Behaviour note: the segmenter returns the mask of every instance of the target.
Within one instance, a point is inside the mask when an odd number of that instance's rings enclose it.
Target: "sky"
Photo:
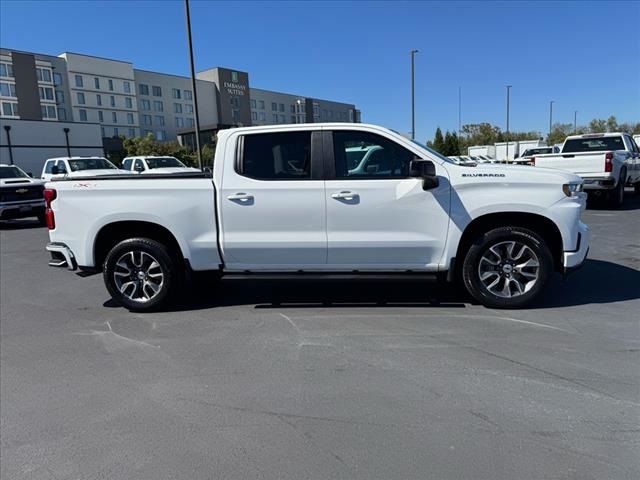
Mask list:
[[[363,122],[380,124],[404,133],[411,131],[410,74],[410,49],[420,50],[415,59],[416,139],[431,139],[437,126],[449,131],[458,129],[458,93],[461,88],[461,124],[487,122],[506,128],[506,85],[512,85],[510,103],[510,131],[549,131],[549,102],[553,99],[553,122],[572,123],[576,109],[579,124],[614,114],[620,121],[640,122],[640,2],[547,2],[382,2],[310,2],[220,2],[191,0],[192,29],[196,70],[222,66],[249,72],[249,86],[351,103],[361,110]],[[129,61],[137,68],[181,75],[189,75],[183,1],[0,1],[0,47],[57,55],[69,51]]]

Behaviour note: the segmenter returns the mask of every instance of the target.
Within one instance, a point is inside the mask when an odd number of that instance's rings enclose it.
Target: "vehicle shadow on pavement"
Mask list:
[[[614,209],[607,203],[606,197],[596,198],[589,198],[587,205],[588,210],[599,211],[623,211],[640,210],[640,194],[634,194],[632,189],[627,188],[625,192],[624,202],[621,206]]]
[[[0,220],[0,230],[18,230],[38,228],[45,228],[36,218],[30,219],[4,220]]]
[[[562,307],[592,304],[603,304],[640,299],[640,270],[607,261],[588,259],[580,270],[572,274],[564,281],[560,275],[555,275],[549,285],[536,303],[532,305],[533,309]]]

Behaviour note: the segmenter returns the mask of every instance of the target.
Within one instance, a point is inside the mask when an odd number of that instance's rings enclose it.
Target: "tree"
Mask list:
[[[573,124],[568,123],[566,124],[557,123],[552,125],[552,131],[547,136],[546,141],[547,145],[552,145],[556,144],[563,143],[566,137],[573,134]]]
[[[616,117],[612,115],[607,120],[606,124],[607,132],[615,132],[619,129]]]
[[[436,130],[433,143],[433,149],[440,153],[444,151],[445,144],[444,146],[444,139],[440,128],[438,127]]]
[[[458,135],[454,132],[450,133],[447,131],[445,135],[444,144],[444,155],[449,156],[455,156],[460,155],[460,149],[458,141]]]
[[[606,132],[607,130],[607,123],[605,120],[599,119],[593,119],[589,124],[589,132],[592,133],[599,133]]]

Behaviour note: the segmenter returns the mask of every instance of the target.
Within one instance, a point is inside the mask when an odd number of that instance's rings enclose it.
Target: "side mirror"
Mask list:
[[[428,160],[417,159],[411,161],[409,167],[409,176],[423,179],[423,189],[426,190],[437,187],[439,184],[439,180],[436,174],[436,169],[434,163]]]
[[[58,166],[54,165],[51,169],[51,174],[53,175],[57,175],[61,172],[60,171],[58,167]]]

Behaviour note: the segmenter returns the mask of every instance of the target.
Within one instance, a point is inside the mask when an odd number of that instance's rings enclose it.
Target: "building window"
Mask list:
[[[127,93],[131,93],[131,89],[130,82],[126,81],[124,81],[123,84],[124,92]]]
[[[184,99],[188,100],[192,100],[192,91],[190,90],[184,90]]]
[[[37,80],[41,82],[46,82],[50,83],[51,81],[51,71],[50,69],[42,68],[36,68],[36,70]]]
[[[119,131],[118,127],[114,127],[114,137],[117,137],[119,135]]]
[[[182,104],[176,103],[174,103],[174,113],[182,113]]]
[[[105,129],[106,128],[102,127],[100,128],[101,132],[101,136],[104,137],[106,136]]]
[[[265,109],[265,102],[262,100],[260,100],[259,103],[259,108],[263,110]]]
[[[80,109],[79,112],[79,117],[80,121],[87,121],[87,111],[83,109]]]
[[[56,110],[54,106],[47,106],[43,105],[41,106],[41,110],[42,118],[45,119],[56,119]]]
[[[165,120],[163,116],[155,116],[155,119],[156,125],[163,126],[165,125]]]
[[[54,72],[53,75],[53,79],[54,85],[59,86],[62,84],[62,76],[60,73]]]
[[[98,77],[94,77],[94,84],[96,89],[100,89],[100,81]]]
[[[102,99],[100,94],[97,94],[96,97],[96,103],[98,106],[102,106]]]
[[[15,84],[6,83],[2,82],[1,84],[0,82],[0,95],[4,96],[5,97],[13,97],[17,98],[15,88]],[[42,88],[44,87],[40,87],[41,91],[40,92],[40,98],[42,98]]]
[[[140,102],[141,110],[145,111],[149,111],[151,109],[149,100],[142,99]]]
[[[111,95],[113,96],[110,96],[110,105],[113,107],[117,106],[116,105],[115,96]]]
[[[257,107],[257,103],[255,99],[252,99],[250,102],[251,108],[256,109]]]
[[[17,103],[2,102],[2,114],[6,116],[18,116],[18,107]]]
[[[281,114],[279,117],[279,119],[281,123],[285,123],[286,122],[285,117],[285,115]]]
[[[161,87],[159,86],[152,86],[152,94],[157,97],[162,95]]]
[[[291,116],[291,122],[292,124],[297,123],[297,119],[296,116],[292,115]]]
[[[257,111],[256,113],[255,111],[251,113],[252,119],[253,121],[257,121],[258,117]]]
[[[280,112],[284,112],[285,111],[285,107],[283,103],[280,103],[279,106],[279,110]]]
[[[166,132],[162,130],[157,130],[155,133],[156,139],[160,141],[162,141],[166,140]]]
[[[278,107],[276,102],[272,102],[272,111],[277,111]]]
[[[266,116],[265,112],[259,112],[259,120],[262,121],[266,121]]]
[[[125,97],[125,104],[126,108],[133,108],[132,99],[131,97]]]
[[[65,101],[64,92],[62,91],[57,90],[56,92],[55,90],[55,98],[57,103],[64,103]]]
[[[139,84],[139,93],[142,95],[149,95],[149,86],[145,84]]]
[[[117,114],[117,112],[112,112],[112,123],[118,123]]]
[[[75,86],[78,87],[83,87],[83,77],[80,75],[75,75]]]
[[[177,128],[181,128],[184,127],[184,122],[182,117],[175,117],[175,125]]]
[[[77,92],[77,100],[79,104],[85,104],[85,98],[84,93],[80,92]]]
[[[13,68],[11,64],[4,63],[0,63],[0,77],[13,78],[14,76],[13,72]]]
[[[291,113],[296,113],[295,105],[293,103],[290,107]]]
[[[152,117],[149,115],[142,115],[142,121],[143,125],[152,125]]]
[[[172,97],[175,99],[180,99],[181,97],[181,93],[180,89],[173,88],[172,91]]]
[[[192,118],[187,118],[186,121],[186,125],[189,129],[190,128],[194,127],[194,119]]]
[[[109,79],[108,82],[108,86],[110,91],[113,91],[114,89],[114,84],[112,79]]]
[[[154,110],[158,112],[162,112],[163,110],[163,102],[161,101],[154,101]]]
[[[192,104],[185,104],[185,113],[190,113],[192,114],[194,110]]]
[[[133,113],[127,113],[127,123],[130,124],[134,124],[134,117]]]
[[[275,124],[276,123],[278,122],[278,114],[275,114],[275,112],[272,116],[272,120]]]
[[[53,88],[49,87],[39,87],[40,97],[40,99],[45,100],[49,100],[53,101],[54,99],[54,93]]]
[[[103,123],[104,121],[103,111],[100,111],[99,109],[98,114],[98,119],[100,123]]]
[[[66,111],[64,108],[58,108],[57,111],[58,120],[65,121],[67,120]]]
[[[129,127],[128,132],[129,137],[135,137],[136,133],[135,135],[135,130],[134,128],[130,128]]]

